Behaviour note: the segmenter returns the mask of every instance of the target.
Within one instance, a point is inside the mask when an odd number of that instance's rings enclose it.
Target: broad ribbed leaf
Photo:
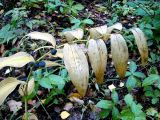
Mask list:
[[[107,49],[105,44],[103,40],[99,39],[100,40],[96,40],[90,39],[92,40],[89,40],[88,50],[88,54],[91,65],[93,70],[95,74],[97,83],[99,84],[103,83],[104,75],[105,69],[106,71],[107,57]]]
[[[89,29],[90,34],[90,38],[93,39],[98,39],[102,38],[104,40],[109,40],[107,39],[111,36],[108,34],[107,33],[108,28],[107,25],[105,25],[103,26],[97,27]]]
[[[140,51],[142,65],[145,66],[147,64],[148,60],[148,50],[147,41],[145,36],[143,32],[138,28],[135,28],[131,30],[135,38],[135,41],[138,47],[139,53]]]
[[[64,57],[64,63],[66,67],[66,69],[67,69],[72,82],[76,88],[80,95],[84,96],[86,92],[88,86],[89,70],[87,59],[85,55],[82,50],[83,49],[81,49],[76,45],[78,44],[71,44],[73,45],[65,44],[63,51]]]
[[[70,31],[66,31],[62,33],[62,36],[64,36],[68,42],[72,41],[76,39],[81,40],[83,37],[84,33],[82,29],[80,28],[78,28],[78,29]]]
[[[117,23],[109,27],[108,28],[107,33],[111,34],[110,33],[115,29],[120,30],[122,30],[122,24],[121,23]]]
[[[0,105],[2,105],[2,104],[9,94],[15,89],[17,85],[23,83],[24,85],[25,82],[17,80],[16,78],[10,77],[8,78],[7,78],[1,81],[0,84]]]
[[[125,75],[127,69],[128,55],[128,50],[127,45],[123,37],[121,36],[123,35],[117,34],[112,34],[111,37],[111,51],[113,62],[115,66],[117,72],[121,79],[122,79],[126,76]]]
[[[36,32],[32,32],[26,35],[27,36],[28,36],[32,39],[40,40],[44,40],[51,43],[53,47],[54,46],[55,48],[56,44],[56,40],[55,39],[51,34],[47,33],[40,32],[34,31]]]
[[[22,67],[28,63],[30,62],[34,62],[34,58],[29,54],[25,52],[19,52],[11,56],[7,57],[0,58],[0,69],[2,69],[2,68],[7,66],[14,67]]]

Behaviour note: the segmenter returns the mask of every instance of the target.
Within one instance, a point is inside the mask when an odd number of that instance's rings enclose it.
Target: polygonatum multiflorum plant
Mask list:
[[[39,32],[32,32],[23,37],[23,40],[27,37],[36,40],[43,40],[51,44],[51,46],[47,46],[41,47],[35,50],[36,51],[42,48],[53,48],[57,49],[55,55],[51,55],[51,53],[44,53],[52,56],[56,56],[62,58],[62,59],[70,77],[71,81],[81,96],[85,96],[87,89],[89,80],[89,62],[91,65],[92,71],[94,72],[96,81],[98,84],[102,84],[104,81],[104,74],[106,69],[107,59],[107,48],[105,42],[109,40],[111,41],[111,52],[114,65],[117,72],[120,78],[120,79],[124,79],[127,68],[128,56],[128,48],[125,40],[120,33],[112,33],[112,31],[116,29],[120,31],[122,30],[122,23],[118,23],[114,25],[109,27],[106,25],[89,29],[90,34],[86,40],[83,40],[84,32],[83,30],[79,28],[75,30],[63,32],[62,37],[66,39],[67,43],[61,46],[60,50],[60,46],[56,45],[56,40],[51,34]],[[34,80],[30,78],[25,82],[20,81],[15,78],[5,78],[7,79],[0,82],[0,92],[1,90],[0,98],[0,106],[4,102],[5,98],[15,89],[18,84],[27,84],[25,85],[20,85],[19,91],[22,96],[30,94],[34,90],[32,86],[34,86]],[[11,67],[15,67],[19,68],[24,66],[30,62],[35,62],[40,61],[34,59],[31,55],[25,52],[20,52],[8,57],[4,57],[0,58],[0,69],[7,66]],[[148,58],[148,53],[147,42],[143,32],[138,28],[132,28],[131,31],[135,37],[135,40],[139,50],[141,57],[143,67],[147,62]],[[45,67],[60,66],[62,65],[50,61],[44,60],[47,66]],[[87,51],[85,51],[79,47],[78,42],[85,43],[87,47]],[[21,41],[22,46],[23,45],[23,41]],[[15,84],[10,84],[13,82]],[[45,56],[44,54],[42,58]]]

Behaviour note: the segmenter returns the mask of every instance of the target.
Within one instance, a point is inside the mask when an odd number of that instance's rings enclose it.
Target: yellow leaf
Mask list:
[[[53,47],[54,46],[55,48],[56,44],[56,40],[55,39],[51,34],[47,33],[39,32],[36,31],[32,32],[26,35],[27,37],[28,35],[31,39],[35,39],[38,40],[36,39],[44,40],[51,43]]]
[[[25,95],[26,86],[28,86],[27,89],[27,95],[29,95],[34,91],[35,83],[35,82],[33,77],[32,79],[28,81],[28,84],[22,84],[19,86],[19,90],[18,90],[20,95],[23,96]]]
[[[147,64],[148,60],[148,50],[147,41],[145,36],[143,32],[138,28],[135,28],[131,30],[135,38],[135,41],[138,47],[139,53],[140,51],[142,65],[145,66]]]
[[[16,87],[17,85],[23,83],[24,85],[25,82],[17,80],[18,79],[11,77],[9,77],[5,79],[0,82],[0,105],[2,105],[2,104],[7,97],[12,91],[13,93],[13,91]]]
[[[102,26],[89,29],[90,34],[90,38],[93,39],[98,39],[102,38],[104,40],[108,39],[110,36],[111,35],[107,34],[108,27],[106,26],[108,25],[104,25]]]
[[[117,72],[121,79],[123,79],[125,75],[127,69],[128,55],[128,48],[126,43],[123,37],[121,36],[123,35],[117,34],[112,34],[111,37],[111,51],[113,62]]]
[[[45,65],[45,67],[49,67],[58,66],[62,66],[62,65],[53,61],[45,60],[44,59]]]
[[[103,40],[99,39],[100,40],[96,40],[90,39],[92,40],[89,40],[88,50],[88,54],[91,65],[93,70],[95,74],[97,83],[99,84],[103,83],[104,75],[105,69],[106,71],[107,57],[107,49],[105,44]]]
[[[64,48],[63,49],[64,59],[64,63],[66,67],[66,69],[67,69],[72,82],[81,96],[84,96],[86,92],[88,85],[89,73],[89,69],[87,59],[84,53],[77,45],[78,44],[71,44],[73,45],[65,44]]]
[[[121,23],[117,23],[109,27],[108,28],[107,34],[108,32],[109,34],[115,29],[120,30],[121,32],[122,28],[122,24]]]
[[[62,111],[60,115],[62,119],[66,119],[71,115],[66,111]]]
[[[28,63],[30,62],[34,62],[34,58],[29,54],[25,52],[19,52],[11,56],[7,57],[0,58],[0,69],[2,69],[2,68],[7,66],[14,67],[22,67]]]
[[[64,36],[68,42],[73,41],[75,39],[81,40],[82,39],[84,34],[83,29],[79,28],[78,29],[69,31],[66,31],[62,33],[62,36]]]

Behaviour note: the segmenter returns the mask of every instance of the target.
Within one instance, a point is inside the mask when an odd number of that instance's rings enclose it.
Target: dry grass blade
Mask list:
[[[85,55],[82,50],[83,49],[81,49],[76,45],[78,44],[71,44],[73,45],[65,44],[63,51],[64,55],[64,63],[66,67],[66,69],[67,69],[72,82],[81,96],[84,96],[86,92],[88,86],[89,70],[87,59]]]
[[[122,79],[126,76],[125,75],[127,69],[128,55],[128,48],[126,43],[123,37],[121,36],[123,35],[117,34],[112,34],[111,37],[111,52],[113,61],[117,72],[121,79]]]
[[[25,52],[19,52],[11,56],[7,57],[0,58],[0,69],[2,69],[2,68],[7,66],[14,67],[22,67],[28,63],[30,62],[34,62],[34,58],[29,54]]]
[[[88,54],[91,65],[93,70],[95,74],[97,83],[99,84],[103,83],[104,75],[105,69],[106,71],[107,57],[107,49],[105,44],[103,40],[99,39],[100,40],[96,40],[90,39],[92,40],[89,40],[88,50]]]
[[[145,36],[143,32],[138,28],[135,28],[131,30],[135,38],[135,41],[138,47],[139,53],[140,51],[142,65],[145,66],[147,64],[148,60],[148,50],[147,41]]]
[[[23,83],[24,85],[25,82],[17,80],[16,78],[10,77],[8,78],[7,78],[1,81],[0,84],[0,92],[1,90],[0,95],[0,105],[2,105],[2,104],[9,94],[15,89],[17,85]]]
[[[78,29],[69,31],[66,31],[62,33],[62,37],[63,35],[69,43],[70,42],[74,40],[75,39],[81,40],[82,39],[84,34],[83,29],[79,28]]]
[[[36,32],[32,32],[26,35],[27,36],[28,36],[32,39],[37,39],[35,40],[41,39],[39,40],[44,40],[51,43],[53,47],[54,46],[55,48],[56,44],[56,40],[55,39],[51,34],[47,33],[40,32],[34,31]]]

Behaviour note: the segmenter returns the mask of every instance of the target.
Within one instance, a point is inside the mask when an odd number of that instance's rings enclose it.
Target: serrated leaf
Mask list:
[[[32,32],[26,35],[27,36],[28,36],[32,39],[40,40],[44,40],[51,43],[53,47],[54,46],[55,48],[56,44],[56,40],[55,39],[51,34],[47,33],[39,32],[36,31]]]
[[[121,36],[123,35],[117,34],[111,34],[111,51],[113,62],[117,72],[121,79],[122,79],[126,76],[125,75],[127,69],[128,55],[128,48],[126,43],[123,37]]]
[[[112,110],[112,114],[113,120],[119,120],[120,118],[119,119],[120,115],[118,108],[117,108],[114,106]]]
[[[104,109],[112,109],[113,105],[112,101],[106,100],[101,100],[96,104],[96,108],[97,107]]]
[[[111,97],[114,102],[114,103],[118,103],[119,99],[118,94],[115,90],[113,90],[111,96]]]
[[[100,40],[96,40],[90,39],[92,40],[89,40],[88,50],[88,54],[91,65],[93,70],[95,74],[97,83],[99,84],[103,83],[104,75],[105,69],[106,71],[107,57],[107,49],[105,44],[103,40],[99,39]]]
[[[134,73],[136,71],[137,67],[136,63],[132,61],[131,61],[129,65],[129,69],[131,73]]]
[[[146,86],[151,85],[159,79],[160,79],[160,76],[155,74],[153,74],[148,77],[144,79],[142,86]]]
[[[147,41],[145,36],[143,32],[138,28],[133,28],[135,29],[131,29],[132,32],[135,38],[135,41],[138,47],[139,53],[140,51],[142,65],[145,66],[147,64],[148,60],[148,50]]]
[[[0,92],[1,90],[0,95],[0,105],[2,105],[2,104],[7,97],[11,92],[13,92],[17,85],[23,83],[24,85],[25,82],[24,81],[20,81],[15,78],[11,77],[9,77],[5,79],[0,82]]]
[[[140,72],[134,72],[133,75],[139,78],[145,78],[146,77],[144,73]]]
[[[62,33],[62,37],[63,35],[69,43],[70,42],[76,39],[81,40],[83,37],[84,33],[82,29],[80,28],[77,29],[69,31],[66,31]]]
[[[88,85],[89,73],[89,69],[87,59],[84,53],[77,45],[78,44],[71,44],[73,45],[65,44],[64,47],[63,51],[64,57],[64,63],[66,67],[66,69],[67,69],[72,82],[76,88],[80,95],[84,96],[86,92]]]
[[[90,19],[84,19],[82,22],[86,24],[87,24],[91,25],[95,23]]]
[[[2,68],[7,66],[14,67],[22,67],[28,63],[30,62],[34,62],[34,58],[29,54],[25,52],[19,52],[15,54],[8,57],[4,57],[0,58],[0,69],[2,69]]]
[[[56,75],[50,75],[49,77],[51,84],[58,86],[58,89],[63,89],[64,85],[65,85],[65,81],[63,77]]]
[[[137,82],[134,76],[129,76],[126,83],[126,88],[127,86],[128,90],[132,90],[135,86],[136,88],[136,84]]]
[[[132,95],[128,94],[126,95],[125,96],[124,100],[128,106],[131,106],[134,101],[133,102],[133,98]]]

